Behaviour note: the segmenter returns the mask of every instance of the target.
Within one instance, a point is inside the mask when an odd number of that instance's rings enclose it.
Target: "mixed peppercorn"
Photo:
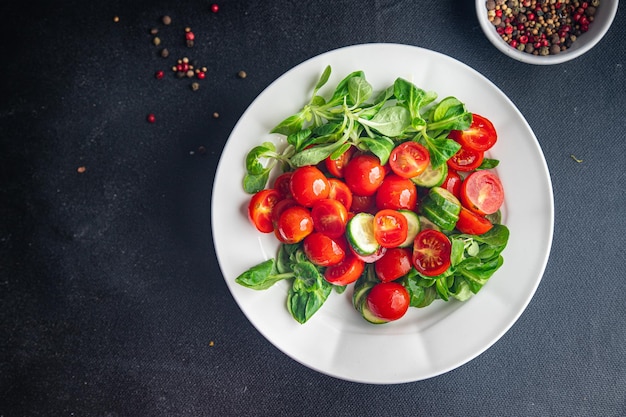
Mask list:
[[[581,1],[575,0],[486,0],[489,21],[496,27],[497,34],[512,47],[527,53],[544,56],[557,54],[571,47],[580,35],[588,31],[589,25],[593,22],[600,0]]]

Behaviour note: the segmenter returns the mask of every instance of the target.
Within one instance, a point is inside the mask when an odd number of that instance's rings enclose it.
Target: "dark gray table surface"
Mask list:
[[[626,116],[625,47],[626,14],[622,7],[606,37],[590,52],[572,62],[551,66],[534,66],[516,62],[496,50],[482,34],[471,1],[223,1],[215,14],[206,1],[118,1],[89,2],[71,0],[58,2],[3,2],[0,8],[0,100],[0,416],[417,416],[626,416],[625,221]],[[218,265],[211,236],[211,190],[220,153],[235,123],[255,97],[282,73],[313,56],[345,45],[385,41],[414,45],[446,54],[476,69],[508,95],[529,122],[543,150],[552,178],[555,208],[554,241],[545,274],[531,303],[510,330],[483,354],[455,370],[427,380],[395,385],[371,385],[342,381],[311,370],[279,351],[248,322],[229,292]],[[178,57],[191,54],[208,72],[197,91],[190,90],[190,81],[175,79],[169,69]],[[162,46],[170,48],[170,58],[160,58],[149,31],[159,27]],[[188,25],[196,35],[195,47],[187,49],[181,36]],[[163,68],[167,77],[155,81],[154,71]],[[168,27],[159,22],[162,15],[172,16]],[[145,121],[148,113],[155,113],[155,124]]]

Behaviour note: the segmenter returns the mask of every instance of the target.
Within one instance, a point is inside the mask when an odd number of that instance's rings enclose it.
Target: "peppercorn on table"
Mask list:
[[[477,416],[617,416],[626,414],[626,326],[623,317],[626,180],[623,160],[626,96],[624,29],[626,16],[620,7],[609,31],[593,49],[570,62],[547,66],[525,64],[500,53],[483,35],[471,3],[452,1],[341,2],[235,1],[213,2],[113,1],[90,3],[71,0],[61,3],[7,3],[0,6],[6,24],[0,26],[4,57],[0,62],[1,223],[0,236],[0,416],[197,416],[376,416],[380,415]],[[333,60],[332,89],[344,74],[343,69],[363,63],[374,87],[409,72],[418,88],[436,76],[438,99],[473,92],[466,101],[477,108],[499,108],[497,129],[504,132],[529,131],[543,159],[528,158],[525,144],[499,133],[491,164],[503,148],[516,164],[516,184],[546,175],[540,186],[505,189],[503,224],[522,215],[526,223],[511,228],[512,245],[503,252],[504,264],[522,265],[514,271],[494,275],[475,298],[448,306],[440,299],[400,324],[367,324],[349,302],[350,286],[343,295],[331,294],[322,320],[295,324],[286,305],[274,303],[272,291],[286,298],[286,286],[263,291],[235,291],[233,271],[244,272],[276,236],[255,234],[240,197],[244,179],[229,175],[246,171],[245,153],[267,137],[243,134],[269,131],[308,102],[319,105],[326,90],[314,90],[324,64],[314,79],[291,81],[289,91],[272,97],[266,94],[307,69],[305,64],[322,56]],[[518,7],[521,2],[485,2],[485,12]],[[444,346],[411,336],[428,333],[454,342]],[[252,127],[247,122],[255,110],[271,115]],[[427,77],[406,67],[434,64]],[[583,11],[598,3],[569,1]],[[535,210],[553,206],[553,219]],[[360,117],[367,129],[383,129]],[[250,311],[262,311],[263,318],[249,317]],[[352,84],[352,94],[368,90]],[[558,2],[546,1],[546,7],[558,9]],[[519,33],[510,42],[528,41]],[[546,253],[545,264],[533,254]],[[355,317],[334,314],[345,309]],[[273,99],[288,96],[293,104]]]

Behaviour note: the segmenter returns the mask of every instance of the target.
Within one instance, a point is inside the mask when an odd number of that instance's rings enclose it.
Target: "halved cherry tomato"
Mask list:
[[[451,131],[448,137],[454,139],[464,147],[472,149],[477,151],[484,152],[491,148],[497,142],[497,133],[492,123],[484,117],[477,114],[473,114],[473,119],[469,128],[463,131],[455,130]]]
[[[311,213],[313,220],[315,230],[332,238],[337,238],[343,235],[345,231],[348,218],[348,212],[342,203],[337,200],[327,199],[315,201],[311,209]]]
[[[328,198],[341,202],[348,211],[350,210],[353,202],[353,197],[352,193],[346,184],[342,181],[338,179],[332,178],[328,179],[330,187]]]
[[[425,171],[429,164],[430,160],[430,155],[427,149],[422,145],[416,142],[408,141],[396,146],[391,152],[388,163],[392,171],[397,175],[404,178],[411,178],[419,175]]]
[[[408,248],[389,248],[380,260],[375,262],[375,270],[378,277],[382,282],[389,282],[397,279],[407,274],[412,269],[411,252]]]
[[[404,316],[408,309],[410,301],[409,295],[404,286],[396,282],[387,282],[374,285],[368,294],[366,300],[368,309],[376,316],[384,320],[391,321],[399,319]]]
[[[330,237],[318,232],[313,232],[304,238],[303,243],[303,249],[306,256],[313,264],[324,267],[339,264],[344,258],[346,253],[340,245]]]
[[[263,233],[270,233],[275,229],[272,220],[272,209],[281,198],[279,192],[274,189],[264,189],[254,194],[251,199],[248,206],[248,216],[250,220],[259,231]]]
[[[436,276],[441,274],[446,271],[451,264],[450,258],[451,254],[451,243],[447,236],[441,232],[433,229],[427,229],[418,233],[414,241],[413,252],[413,264],[417,271],[426,276]]]
[[[288,198],[292,197],[290,186],[291,177],[293,173],[289,171],[283,173],[277,177],[274,181],[272,188],[276,189],[280,194],[282,199]]]
[[[386,176],[376,193],[376,206],[380,209],[395,209],[393,210],[404,209],[413,210],[416,208],[417,200],[417,189],[415,185],[410,179],[404,178],[394,174]]]
[[[347,253],[343,260],[339,263],[329,267],[325,270],[324,275],[325,280],[334,285],[343,286],[353,283],[360,277],[364,270],[365,263],[351,253]]]
[[[352,204],[350,210],[355,213],[365,212],[368,213],[375,214],[377,210],[375,194],[374,195],[368,196],[353,195]]]
[[[361,154],[355,156],[348,162],[344,168],[344,180],[352,192],[357,195],[366,196],[373,195],[381,184],[385,176],[385,170],[377,157],[369,154]]]
[[[314,229],[313,222],[310,212],[307,208],[300,206],[288,207],[281,215],[280,215],[275,233],[276,236],[281,242],[291,244],[300,242],[307,236],[312,233]]]
[[[463,233],[474,235],[480,235],[490,230],[494,225],[487,219],[472,212],[464,207],[461,207],[458,220],[456,224],[456,229]]]
[[[330,186],[327,178],[317,167],[311,166],[304,166],[296,169],[291,176],[290,189],[294,199],[303,206],[307,207],[311,207],[314,202],[328,197]]]
[[[484,152],[475,150],[470,148],[461,147],[447,162],[448,166],[453,169],[457,171],[461,171],[466,172],[472,171],[479,167],[482,163],[484,158]]]
[[[406,217],[401,213],[395,210],[389,209],[384,209],[377,212],[374,217],[374,223],[373,230],[375,239],[381,246],[389,248],[396,247],[403,243],[406,239],[408,234],[408,225]]]
[[[470,174],[462,183],[461,192],[461,202],[466,208],[479,215],[483,215],[495,213],[501,206],[504,200],[504,189],[500,180],[497,175],[490,171],[484,170],[480,170]]]
[[[446,189],[452,193],[456,197],[460,200],[460,192],[462,180],[459,174],[453,169],[449,168],[446,178],[442,184],[441,187]]]
[[[326,168],[330,174],[338,178],[343,178],[344,170],[345,166],[352,157],[356,151],[356,147],[350,146],[339,158],[332,160],[330,156],[326,158],[325,163]]]

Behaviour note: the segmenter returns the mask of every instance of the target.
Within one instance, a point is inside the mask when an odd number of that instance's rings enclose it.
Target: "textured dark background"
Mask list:
[[[495,50],[481,33],[471,1],[222,1],[216,15],[205,1],[69,1],[1,2],[0,14],[0,416],[284,416],[315,415],[342,416],[626,416],[625,224],[626,85],[624,72],[626,16],[622,6],[610,31],[595,49],[570,63],[540,68],[516,62]],[[425,381],[387,386],[350,383],[322,375],[291,360],[262,337],[244,318],[224,283],[213,248],[210,222],[212,181],[222,147],[237,120],[255,97],[279,75],[305,59],[338,47],[365,42],[396,42],[420,46],[449,55],[477,69],[507,94],[526,117],[542,146],[552,177],[556,216],[552,253],[539,289],[519,321],[490,349],[461,368]],[[176,59],[186,55],[208,67],[207,78],[192,92],[188,80],[175,79],[169,69]],[[148,30],[156,26],[171,58],[159,57]],[[198,38],[195,47],[187,50],[181,37],[185,26],[191,27]],[[157,68],[167,72],[163,81],[152,77]],[[161,15],[172,16],[171,26],[160,25]],[[155,124],[145,122],[148,112],[157,115]],[[246,79],[236,77],[239,70],[247,71]]]

